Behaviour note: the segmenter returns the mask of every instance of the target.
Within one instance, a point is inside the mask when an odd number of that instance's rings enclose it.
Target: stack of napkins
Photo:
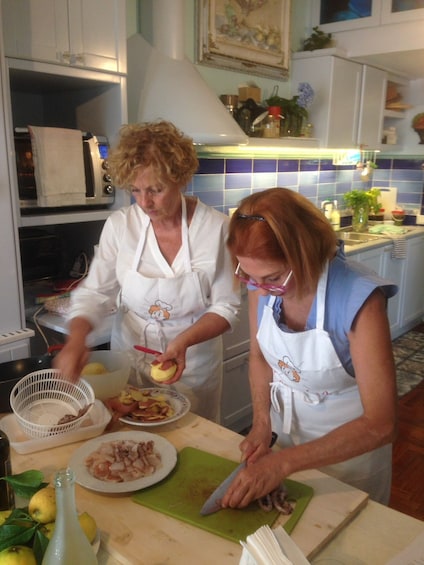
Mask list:
[[[240,565],[309,565],[309,562],[300,549],[280,525],[273,530],[267,525],[261,527],[254,533],[247,537],[246,542],[240,541],[243,548],[243,553],[240,561]]]

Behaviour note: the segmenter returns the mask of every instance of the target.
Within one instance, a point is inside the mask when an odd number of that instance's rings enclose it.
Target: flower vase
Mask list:
[[[288,124],[287,135],[291,137],[300,137],[302,133],[303,118],[304,117],[293,114],[292,114],[288,116]]]
[[[361,205],[353,210],[352,225],[353,231],[357,232],[361,232],[366,230],[368,226],[369,212],[369,207],[365,205]]]

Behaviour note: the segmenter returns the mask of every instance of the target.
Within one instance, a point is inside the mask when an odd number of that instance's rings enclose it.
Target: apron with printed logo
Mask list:
[[[257,337],[262,353],[273,371],[273,381],[271,385],[271,418],[273,429],[278,435],[278,442],[281,446],[298,445],[320,437],[334,429],[360,416],[363,412],[359,391],[354,378],[347,373],[341,363],[328,334],[324,329],[325,304],[328,269],[328,264],[319,281],[317,292],[317,311],[316,329],[292,333],[282,331],[274,320],[273,308],[275,297],[271,296],[264,310]],[[328,466],[320,470],[369,493],[373,499],[387,504],[390,495],[391,475],[391,445],[387,445],[373,451],[337,464]]]
[[[190,257],[186,203],[182,196],[182,244],[181,251],[183,255],[184,272],[176,277],[157,247],[157,260],[164,270],[164,277],[147,277],[138,272],[150,222],[148,216],[143,216],[140,238],[131,268],[125,276],[122,287],[119,307],[112,334],[112,349],[131,350],[135,374],[132,378],[138,386],[160,386],[150,379],[150,365],[152,357],[132,350],[134,344],[141,344],[158,351],[165,351],[167,344],[185,329],[196,322],[205,312],[206,306],[201,287],[201,274],[192,270]],[[171,386],[189,398],[192,411],[209,419],[218,420],[222,378],[222,341],[220,336],[207,341],[190,346],[186,353],[186,367],[180,380]]]

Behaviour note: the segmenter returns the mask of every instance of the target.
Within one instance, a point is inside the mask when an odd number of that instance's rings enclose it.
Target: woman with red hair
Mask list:
[[[395,371],[386,305],[387,299],[397,293],[397,287],[358,263],[346,259],[341,242],[328,221],[316,206],[298,193],[284,188],[275,188],[257,193],[243,200],[231,219],[228,246],[233,257],[236,276],[247,285],[249,294],[250,345],[249,376],[253,402],[253,426],[239,447],[248,465],[235,478],[222,501],[223,507],[242,507],[272,491],[288,476],[297,471],[316,468],[370,494],[373,499],[388,504],[391,481],[391,447],[396,431],[396,390]],[[272,431],[278,434],[279,451],[270,451],[269,444]]]

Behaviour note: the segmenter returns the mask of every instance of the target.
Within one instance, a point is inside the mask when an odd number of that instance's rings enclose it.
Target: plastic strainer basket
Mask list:
[[[62,434],[80,427],[86,415],[91,408],[95,400],[94,392],[90,384],[81,378],[77,383],[73,383],[63,378],[60,371],[56,369],[34,371],[22,378],[13,388],[10,395],[10,404],[19,424],[27,435],[33,438],[42,438],[54,435]],[[65,423],[58,424],[59,420],[68,415],[76,417]]]

